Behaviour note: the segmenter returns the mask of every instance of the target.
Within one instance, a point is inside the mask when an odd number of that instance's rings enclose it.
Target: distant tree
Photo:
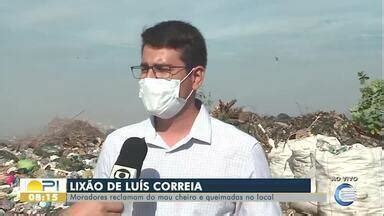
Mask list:
[[[361,97],[357,105],[351,110],[352,118],[355,122],[359,124],[360,126],[371,134],[374,135],[384,136],[384,80],[380,79],[376,79],[369,82],[367,81],[370,79],[364,71],[360,71],[362,72],[358,72],[358,78],[362,86],[360,89]]]
[[[202,88],[197,91],[196,97],[201,100],[203,104],[207,107],[208,110],[211,110],[214,102],[212,99],[211,93],[210,92],[206,93],[205,94],[205,90]]]
[[[365,84],[366,79],[367,80],[369,80],[369,78],[365,72],[364,71],[360,71],[359,73],[358,71],[358,78],[360,82],[360,84],[363,84],[361,85]]]

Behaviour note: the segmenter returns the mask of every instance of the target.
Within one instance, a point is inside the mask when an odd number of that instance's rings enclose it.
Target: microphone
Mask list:
[[[124,143],[122,147],[119,155],[114,165],[110,174],[110,178],[125,179],[130,179],[139,178],[140,174],[143,163],[147,153],[148,148],[144,138],[132,137],[127,139]]]

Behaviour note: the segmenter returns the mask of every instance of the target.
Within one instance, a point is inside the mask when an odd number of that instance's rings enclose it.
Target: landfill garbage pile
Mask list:
[[[22,148],[26,146],[34,148],[44,143],[48,143],[59,144],[63,147],[67,147],[72,148],[77,147],[81,148],[88,147],[90,143],[94,143],[101,142],[96,139],[104,138],[105,134],[97,128],[93,126],[89,123],[85,121],[79,120],[75,120],[58,118],[54,118],[47,126],[41,134],[35,137],[29,137],[22,139],[16,141],[17,146]]]
[[[103,140],[105,139],[105,134],[97,128],[85,121],[54,118],[48,125],[42,133],[38,136],[9,141],[5,140],[0,141],[0,215],[13,215],[17,214],[26,215],[55,215],[62,209],[68,207],[63,203],[52,203],[48,202],[32,203],[20,203],[19,184],[20,178],[93,178],[93,169],[96,164]]]
[[[384,141],[383,137],[373,137],[359,128],[359,126],[346,117],[344,114],[340,114],[333,111],[327,112],[321,111],[307,114],[295,117],[291,117],[286,114],[282,113],[276,116],[261,116],[255,113],[245,111],[240,107],[233,107],[237,100],[233,100],[226,103],[221,101],[215,106],[212,112],[212,116],[236,126],[240,129],[256,137],[262,144],[266,152],[270,152],[272,148],[277,146],[271,146],[270,139],[276,144],[280,142],[286,142],[287,140],[296,139],[309,136],[311,134],[315,135],[319,134],[328,136],[335,137],[342,143],[345,145],[351,145],[356,143],[360,143],[370,147],[384,147]]]
[[[380,154],[384,145],[384,140],[368,135],[344,115],[333,112],[321,112],[311,113],[296,117],[291,117],[286,114],[280,114],[276,116],[262,116],[255,113],[245,111],[241,108],[235,107],[236,99],[227,103],[220,101],[211,112],[212,116],[231,124],[255,137],[261,142],[269,160],[272,176],[276,177],[301,178],[311,178],[313,192],[322,192],[328,188],[322,185],[327,183],[328,174],[321,171],[331,167],[341,167],[347,164],[353,164],[354,168],[361,167],[359,178],[363,179],[368,175],[372,181],[372,170],[377,170],[377,173],[384,173],[380,168]],[[103,142],[108,132],[104,132],[85,121],[79,120],[54,118],[38,136],[14,140],[0,140],[0,215],[12,215],[16,214],[29,215],[54,215],[64,208],[68,207],[64,204],[43,202],[37,203],[20,203],[19,188],[20,178],[50,178],[55,177],[66,178],[92,178],[95,165]],[[317,203],[281,203],[285,215],[326,215],[329,210],[338,211],[333,202],[321,206]],[[374,199],[382,199],[370,193],[376,188],[368,188],[360,197],[368,196],[369,203],[360,202],[362,206],[367,206],[371,203],[375,203]],[[372,184],[382,188],[383,182],[376,182]],[[357,152],[367,152],[364,154],[357,154]],[[345,170],[345,168],[340,168],[336,170]],[[373,159],[370,155],[376,155]],[[377,206],[371,206],[373,210]],[[332,164],[327,163],[332,160]]]
[[[234,125],[257,138],[261,143],[266,153],[268,159],[272,177],[283,178],[311,178],[311,193],[325,193],[329,199],[325,203],[309,202],[288,202],[280,203],[285,215],[384,215],[384,206],[382,202],[384,194],[379,192],[384,190],[384,137],[373,136],[365,132],[344,115],[333,112],[315,112],[296,117],[291,117],[285,114],[280,114],[276,117],[272,116],[262,116],[249,112],[245,112],[242,108],[234,107],[236,99],[226,103],[220,101],[212,112],[212,116]],[[339,204],[333,199],[336,187],[346,181],[353,187],[356,192],[354,204],[347,207]],[[353,177],[354,181],[344,180],[334,181],[335,177],[342,179]]]

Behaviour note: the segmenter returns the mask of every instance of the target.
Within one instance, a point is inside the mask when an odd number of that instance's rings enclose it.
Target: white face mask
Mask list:
[[[180,84],[190,75],[193,70],[193,68],[181,81],[177,79],[165,80],[167,79],[145,78],[140,80],[139,83],[140,87],[139,96],[142,100],[145,107],[149,114],[156,116],[162,119],[168,119],[176,115],[185,105],[187,101],[194,91],[192,90],[186,99],[179,97]]]

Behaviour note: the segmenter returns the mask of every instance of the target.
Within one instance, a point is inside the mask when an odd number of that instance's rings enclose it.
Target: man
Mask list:
[[[142,57],[140,65],[131,67],[134,77],[138,79],[140,88],[139,95],[151,118],[142,122],[121,128],[110,134],[104,143],[95,171],[95,178],[108,178],[125,140],[130,137],[144,137],[148,146],[148,152],[143,164],[141,178],[265,178],[270,177],[268,166],[264,153],[259,143],[256,139],[232,126],[211,117],[202,103],[195,98],[197,89],[203,84],[207,62],[207,52],[204,39],[200,32],[190,24],[179,21],[166,21],[149,28],[142,33]],[[70,209],[71,213],[87,212],[92,210],[91,215],[106,213],[117,214],[124,210],[124,215],[228,215],[280,215],[281,211],[278,203],[270,202],[246,202],[242,203],[222,202],[180,202],[176,203],[160,202],[158,203],[137,203],[124,205],[117,203],[80,203],[75,205]],[[221,77],[225,74],[216,74]]]

